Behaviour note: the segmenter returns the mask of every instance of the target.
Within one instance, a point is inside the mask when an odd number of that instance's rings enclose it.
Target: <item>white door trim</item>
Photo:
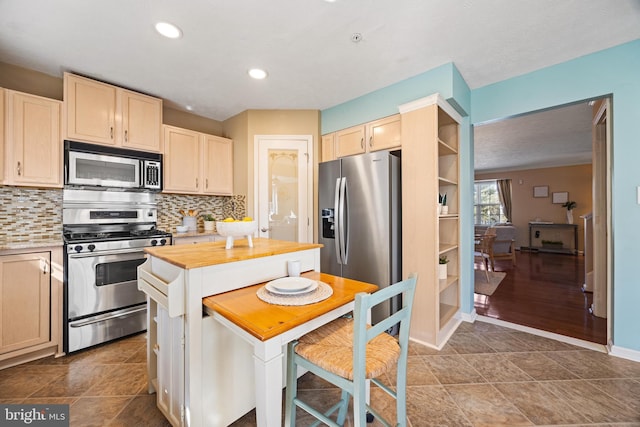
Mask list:
[[[270,142],[275,140],[286,141],[293,141],[306,140],[307,169],[307,198],[306,202],[307,214],[307,225],[305,235],[300,234],[300,240],[306,242],[313,242],[313,194],[313,167],[314,163],[313,152],[313,135],[254,135],[254,160],[255,168],[253,188],[254,189],[253,206],[254,206],[253,213],[259,218],[259,172],[258,167],[259,163],[260,143],[262,141]],[[300,217],[298,221],[303,221]]]

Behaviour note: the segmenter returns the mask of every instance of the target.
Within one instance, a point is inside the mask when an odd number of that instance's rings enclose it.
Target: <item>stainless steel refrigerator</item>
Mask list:
[[[400,158],[388,151],[379,151],[320,163],[319,168],[319,205],[321,216],[319,235],[319,242],[324,245],[321,249],[321,271],[326,273],[376,284],[381,288],[402,280],[401,233],[401,187]],[[395,301],[389,306],[377,306],[372,312],[372,320],[374,324],[379,320],[396,311],[400,301]]]

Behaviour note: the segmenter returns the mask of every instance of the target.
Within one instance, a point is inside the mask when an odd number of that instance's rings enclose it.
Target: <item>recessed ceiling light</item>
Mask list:
[[[155,26],[156,30],[162,35],[168,38],[176,39],[182,37],[182,31],[176,26],[172,24],[165,22],[158,22]]]
[[[252,78],[257,79],[265,79],[267,76],[267,72],[261,69],[256,68],[248,70],[248,73]]]
[[[193,106],[189,105],[187,105],[185,106],[186,110],[191,111],[193,111]]]

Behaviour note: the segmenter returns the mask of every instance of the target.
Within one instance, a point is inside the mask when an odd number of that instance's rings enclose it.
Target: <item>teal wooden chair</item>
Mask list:
[[[298,340],[290,343],[288,348],[286,400],[285,409],[285,426],[295,427],[296,421],[296,407],[301,408],[319,420],[313,426],[319,425],[321,421],[330,426],[342,426],[346,418],[350,397],[353,397],[354,418],[354,426],[358,427],[366,425],[367,413],[372,415],[386,426],[406,426],[406,381],[408,342],[411,313],[417,278],[413,273],[409,278],[370,294],[356,294],[353,318],[342,317],[305,335]],[[340,401],[323,413],[312,407],[297,397],[297,371],[298,365],[342,389]],[[396,399],[397,423],[391,424],[366,403],[366,379],[368,379]],[[367,325],[367,314],[371,307],[402,294],[402,308],[373,326]],[[395,369],[397,378],[396,391],[391,389],[376,378]],[[397,338],[385,332],[399,323],[399,333]],[[328,418],[338,411],[336,421]]]

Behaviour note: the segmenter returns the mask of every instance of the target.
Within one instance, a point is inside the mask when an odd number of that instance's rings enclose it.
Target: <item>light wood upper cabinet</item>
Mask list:
[[[50,252],[39,252],[35,253],[0,256],[0,355],[47,343],[50,339],[50,281],[51,275],[50,264]]]
[[[331,133],[322,136],[321,145],[321,162],[331,161],[336,159],[335,148],[335,133]]]
[[[120,90],[120,102],[122,114],[122,146],[143,151],[160,152],[161,146],[162,100],[126,90]]]
[[[164,192],[191,193],[199,193],[201,188],[200,178],[201,172],[201,151],[200,134],[197,132],[166,125],[164,125],[164,156],[163,160],[164,168]]]
[[[5,90],[2,88],[0,88],[0,182],[5,182],[5,174],[4,176],[5,168],[4,166],[6,153],[5,144]]]
[[[203,144],[204,158],[203,171],[204,185],[203,192],[207,194],[229,195],[233,195],[233,143],[230,139],[217,136],[202,134]]]
[[[396,148],[401,148],[401,116],[398,114],[360,125],[337,131],[330,134],[323,135],[322,144],[322,161],[326,161],[348,156],[381,150]]]
[[[6,90],[6,118],[5,165],[4,184],[14,185],[54,187],[62,187],[62,145],[60,128],[62,103],[59,101],[14,91]]]
[[[358,154],[366,152],[365,135],[365,125],[359,125],[354,127],[349,128],[338,131],[335,134],[335,152],[337,158]]]
[[[117,146],[154,152],[161,152],[162,100],[107,84],[71,74],[65,72],[64,79],[64,97],[66,109],[66,139],[77,140],[106,145]]]
[[[401,122],[400,115],[399,114],[388,117],[366,124],[367,147],[369,151],[374,151],[399,147],[401,146]]]
[[[233,195],[233,144],[231,139],[201,133],[164,124],[164,192],[171,193],[225,195]]]

